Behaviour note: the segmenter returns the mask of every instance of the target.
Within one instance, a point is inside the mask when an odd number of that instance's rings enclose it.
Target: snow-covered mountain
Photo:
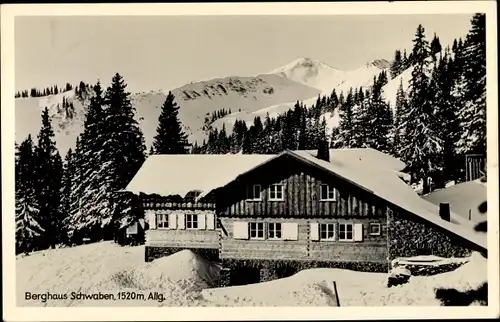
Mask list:
[[[350,71],[341,71],[317,60],[309,58],[301,58],[267,73],[250,77],[233,76],[194,82],[172,90],[180,107],[179,117],[191,142],[198,141],[199,143],[208,136],[204,129],[205,117],[220,109],[231,109],[232,113],[214,122],[211,127],[221,128],[223,123],[230,132],[236,118],[251,123],[256,116],[264,117],[268,113],[273,116],[291,109],[297,100],[302,101],[308,106],[312,105],[320,94],[330,94],[335,87],[337,93],[348,91],[352,87],[371,86],[374,77],[390,66],[386,60],[376,60]],[[45,106],[49,108],[56,136],[56,141],[61,154],[65,155],[68,149],[75,146],[76,138],[82,131],[86,102],[76,99],[73,90],[55,95],[33,98],[19,98],[15,99],[16,113],[15,129],[17,142],[24,140],[29,133],[35,138],[41,126],[41,112]],[[137,117],[144,134],[147,147],[151,145],[152,139],[155,134],[161,107],[168,93],[168,89],[132,94],[132,100],[137,112]],[[61,108],[63,97],[74,103],[74,110],[70,113]],[[328,115],[328,123],[334,125],[338,120],[338,115]],[[397,93],[390,88],[388,101]],[[399,86],[399,80],[395,86]]]
[[[317,60],[309,58],[300,58],[269,73],[318,89],[322,95],[330,95],[334,88],[338,94],[343,92],[345,96],[350,88],[368,87],[373,85],[373,80],[374,76],[378,76],[383,70],[388,70],[390,64],[387,60],[381,59],[370,62],[356,69],[348,71],[343,71],[330,66]],[[270,117],[274,117],[292,108],[297,100],[290,101],[270,106],[259,110],[235,112],[216,121],[211,126],[215,128],[221,129],[224,123],[229,132],[236,120],[242,120],[251,125],[255,117],[265,118],[268,113]],[[337,126],[339,119],[338,112],[333,113],[326,113],[324,116],[328,125],[328,132],[332,127]],[[310,107],[315,103],[318,95],[302,100],[305,105]],[[388,96],[390,102],[395,101],[396,91],[399,85],[399,80],[394,91],[390,88]]]
[[[346,71],[340,70],[314,59],[308,58],[300,58],[290,63],[272,71],[269,74],[276,74],[302,84],[316,88],[322,91],[323,94],[330,94],[334,88],[338,93],[348,91],[351,87],[370,86],[373,81],[373,76],[377,75],[383,70],[388,69],[390,65],[388,61],[380,59],[368,63],[354,70]]]

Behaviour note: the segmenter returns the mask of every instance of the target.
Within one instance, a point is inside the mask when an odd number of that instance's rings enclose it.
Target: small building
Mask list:
[[[285,151],[276,155],[156,155],[149,157],[126,189],[141,195],[150,227],[146,234],[146,261],[182,249],[202,250],[221,262],[223,269],[223,285],[247,284],[291,275],[302,269],[316,267],[334,267],[365,271],[387,272],[393,258],[430,254],[443,257],[466,256],[475,250],[486,253],[486,237],[474,231],[472,227],[452,213],[446,221],[440,217],[438,207],[420,198],[404,180],[404,163],[373,149],[330,150],[330,163],[315,157],[316,151]],[[167,201],[174,195],[178,196],[178,202]]]

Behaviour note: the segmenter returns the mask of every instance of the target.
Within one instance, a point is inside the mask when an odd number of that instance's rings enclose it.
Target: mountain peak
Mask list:
[[[390,68],[390,62],[385,59],[377,59],[365,64],[368,66],[373,66],[383,70],[386,69]]]
[[[318,69],[325,68],[334,69],[334,68],[318,60],[308,57],[302,57],[298,58],[291,62],[270,72],[270,74],[284,73],[295,70],[300,69],[304,69],[317,71]]]

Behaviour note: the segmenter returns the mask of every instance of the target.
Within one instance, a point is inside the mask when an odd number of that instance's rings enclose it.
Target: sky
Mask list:
[[[379,15],[281,16],[62,16],[15,17],[15,73],[17,90],[28,89],[34,86],[42,88],[56,84],[63,85],[67,82],[76,84],[81,81],[93,83],[99,78],[104,86],[108,85],[113,75],[117,72],[123,76],[131,93],[161,89],[169,90],[194,81],[227,76],[251,76],[270,71],[301,57],[310,57],[342,70],[353,70],[375,59],[393,59],[395,49],[410,49],[417,25],[422,24],[429,39],[436,33],[444,45],[451,44],[453,39],[465,36],[469,30],[471,15]]]

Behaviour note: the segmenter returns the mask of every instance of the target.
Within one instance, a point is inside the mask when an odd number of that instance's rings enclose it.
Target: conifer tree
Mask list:
[[[370,117],[368,108],[369,104],[369,96],[365,98],[363,93],[363,98],[358,104],[353,107],[353,126],[352,131],[353,141],[352,148],[357,148],[366,147],[368,140],[368,132],[370,128]]]
[[[341,148],[345,147],[347,148],[352,147],[354,143],[353,138],[353,134],[352,130],[354,127],[354,119],[353,110],[354,104],[352,87],[347,96],[345,102],[341,106],[339,112],[340,119],[339,124],[339,132],[336,139],[334,146],[337,148]]]
[[[463,77],[465,81],[464,96],[464,106],[459,115],[460,122],[462,130],[462,135],[459,144],[459,152],[464,153],[486,153],[486,35],[485,14],[475,14],[471,20],[471,28],[467,36],[463,51],[464,67]]]
[[[440,53],[442,50],[442,48],[439,37],[438,38],[435,32],[434,35],[434,36],[431,42],[430,47],[431,54],[433,57],[433,59],[436,59],[436,54]]]
[[[123,78],[120,74],[116,73],[112,79],[111,85],[106,89],[104,100],[107,129],[105,136],[106,144],[108,144],[106,158],[101,168],[101,172],[105,178],[104,182],[109,182],[108,199],[112,207],[110,212],[102,219],[101,226],[106,228],[103,237],[107,239],[111,238],[114,230],[119,227],[114,227],[115,224],[121,226],[131,220],[135,214],[132,205],[132,199],[123,194],[118,196],[116,192],[126,187],[126,186],[137,172],[143,163],[145,155],[144,137],[135,116],[135,109],[130,100],[130,94],[126,89],[127,86]]]
[[[392,136],[393,140],[392,145],[392,154],[396,156],[396,157],[400,157],[402,151],[404,146],[409,142],[410,137],[406,135],[405,128],[406,123],[403,117],[408,114],[408,105],[405,92],[403,88],[402,78],[397,92],[395,110],[393,132]]]
[[[186,154],[188,151],[188,145],[187,136],[182,129],[181,122],[179,121],[178,114],[179,107],[175,101],[174,95],[170,92],[169,92],[166,99],[163,104],[157,127],[157,132],[153,142],[153,150],[155,154]]]
[[[319,135],[317,158],[328,162],[330,161],[329,146],[329,144],[326,131],[326,120],[323,116],[320,123],[318,137]]]
[[[42,113],[42,126],[38,135],[38,143],[36,149],[36,163],[37,167],[35,172],[36,176],[35,194],[40,208],[40,224],[45,231],[40,240],[40,244],[42,248],[54,247],[59,241],[62,225],[63,216],[61,206],[62,173],[63,171],[62,160],[56,147],[54,139],[54,134],[48,112],[47,106]]]
[[[40,224],[41,219],[39,205],[35,195],[35,188],[36,156],[34,151],[33,142],[29,134],[27,139],[18,146],[16,146],[15,175],[15,202],[16,210],[15,214],[16,220],[16,254],[23,252],[28,252],[36,249],[39,244],[37,239],[44,233],[44,229]]]
[[[439,126],[434,115],[433,97],[429,97],[429,60],[430,50],[428,42],[425,37],[425,31],[423,26],[419,24],[413,43],[412,60],[413,66],[412,77],[410,81],[408,93],[408,103],[409,107],[408,112],[404,117],[405,134],[408,140],[407,145],[403,147],[401,154],[402,158],[409,166],[413,181],[424,179],[424,194],[426,191],[426,179],[430,173],[436,169],[436,163],[435,156],[441,153],[442,146],[442,142],[439,137],[437,127]]]
[[[399,75],[403,69],[404,68],[403,63],[403,58],[400,50],[396,50],[395,52],[395,56],[393,62],[392,62],[390,67],[391,79],[393,79]]]
[[[366,113],[367,123],[365,128],[367,128],[367,138],[366,146],[373,148],[379,151],[387,153],[390,152],[390,144],[389,137],[391,129],[393,125],[392,113],[388,104],[383,99],[381,95],[382,87],[387,83],[386,73],[381,73],[379,77],[374,80],[374,84],[367,104]]]
[[[458,121],[458,113],[456,104],[453,103],[452,91],[454,83],[450,70],[451,66],[449,58],[447,51],[444,56],[439,58],[435,65],[432,76],[433,80],[432,84],[437,87],[429,92],[435,93],[435,114],[439,125],[438,132],[443,146],[440,163],[443,170],[443,178],[448,179],[456,179],[457,172],[455,151],[458,143],[460,132]],[[441,187],[444,186],[444,182],[441,182]]]

